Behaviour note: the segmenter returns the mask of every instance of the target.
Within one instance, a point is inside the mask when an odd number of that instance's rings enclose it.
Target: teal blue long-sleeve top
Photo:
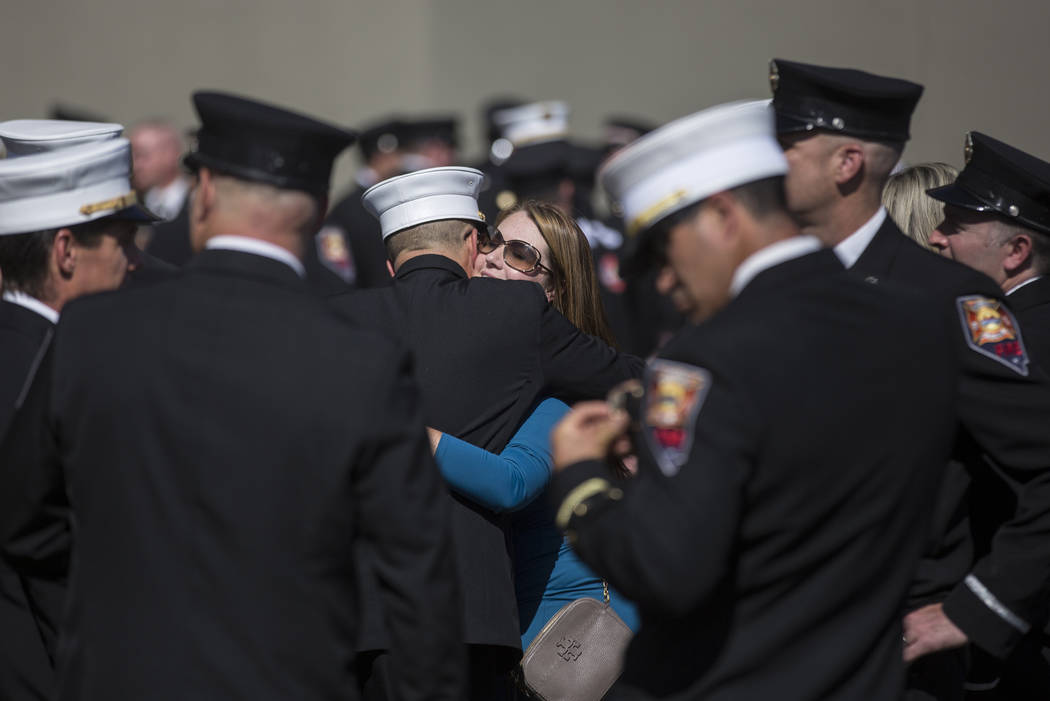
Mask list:
[[[510,526],[523,650],[528,645],[546,622],[564,605],[585,595],[602,600],[602,580],[580,561],[554,523],[554,515],[546,499],[538,499],[551,479],[552,459],[549,435],[554,426],[570,410],[567,405],[557,399],[547,399],[540,403],[499,455],[494,454],[448,435],[441,437],[435,456],[444,477],[453,490],[495,512],[515,512]],[[638,619],[634,606],[610,588],[611,606],[632,630],[637,629]]]

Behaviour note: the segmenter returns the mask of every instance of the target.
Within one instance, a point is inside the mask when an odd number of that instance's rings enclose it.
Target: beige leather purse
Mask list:
[[[544,626],[525,652],[521,661],[523,683],[529,693],[544,701],[600,701],[619,677],[622,669],[622,658],[633,633],[609,605],[608,587],[603,581],[603,602],[587,597],[570,602],[557,612]]]

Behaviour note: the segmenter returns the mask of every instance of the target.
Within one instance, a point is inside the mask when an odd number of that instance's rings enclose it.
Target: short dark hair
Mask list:
[[[773,176],[741,185],[730,190],[734,195],[753,216],[760,219],[768,216],[787,212],[787,207],[783,176]]]
[[[628,268],[628,274],[638,274],[651,267],[663,265],[666,261],[666,253],[670,231],[677,226],[690,220],[697,215],[705,200],[701,200],[671,214],[658,222],[645,235],[645,241],[636,251]],[[787,208],[783,176],[773,176],[744,184],[727,190],[756,218],[761,219],[771,215],[786,213]]]
[[[7,291],[20,291],[39,299],[45,297],[48,271],[48,260],[57,233],[63,228],[68,228],[77,243],[87,248],[94,248],[100,244],[103,235],[107,232],[113,221],[109,216],[97,220],[71,226],[14,235],[0,236],[0,274],[2,274],[2,290]]]
[[[386,239],[386,249],[391,262],[396,261],[398,256],[407,251],[431,249],[455,249],[460,245],[465,237],[465,228],[476,224],[463,220],[451,219],[424,223],[396,233]]]

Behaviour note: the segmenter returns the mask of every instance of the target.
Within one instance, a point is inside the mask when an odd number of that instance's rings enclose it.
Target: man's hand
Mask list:
[[[625,433],[629,424],[629,415],[622,410],[612,409],[606,402],[596,401],[578,403],[569,414],[555,426],[551,434],[552,452],[555,471],[559,471],[572,464],[590,459],[604,459],[609,455],[613,442]]]
[[[906,615],[903,622],[904,638],[903,658],[906,663],[910,663],[922,656],[943,650],[961,647],[968,643],[968,637],[944,614],[943,604],[937,603],[918,609]]]

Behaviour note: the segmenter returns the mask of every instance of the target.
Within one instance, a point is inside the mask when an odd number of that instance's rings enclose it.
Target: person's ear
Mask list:
[[[388,258],[385,262],[386,267],[388,272],[391,277],[395,277],[395,271],[392,263]]]
[[[77,260],[78,248],[70,228],[62,228],[56,233],[51,250],[52,267],[61,277],[70,278],[74,273]]]
[[[210,213],[214,208],[215,204],[216,191],[214,176],[208,168],[200,168],[197,175],[197,183],[194,194],[194,201],[195,209],[194,216],[200,221],[205,220]]]
[[[740,205],[736,198],[729,192],[719,192],[707,198],[701,210],[700,216],[707,216],[706,228],[713,228],[719,238],[725,241],[737,236]]]
[[[1006,252],[1002,265],[1005,272],[1011,277],[1022,269],[1031,258],[1032,250],[1032,239],[1030,235],[1024,233],[1020,233],[1010,238],[1004,245]]]
[[[478,253],[478,231],[476,227],[471,227],[470,233],[468,235],[470,258],[471,262],[475,259]]]
[[[843,185],[853,180],[863,171],[865,160],[864,150],[862,144],[855,142],[850,142],[842,145],[834,151],[832,162],[834,180],[837,185]]]

